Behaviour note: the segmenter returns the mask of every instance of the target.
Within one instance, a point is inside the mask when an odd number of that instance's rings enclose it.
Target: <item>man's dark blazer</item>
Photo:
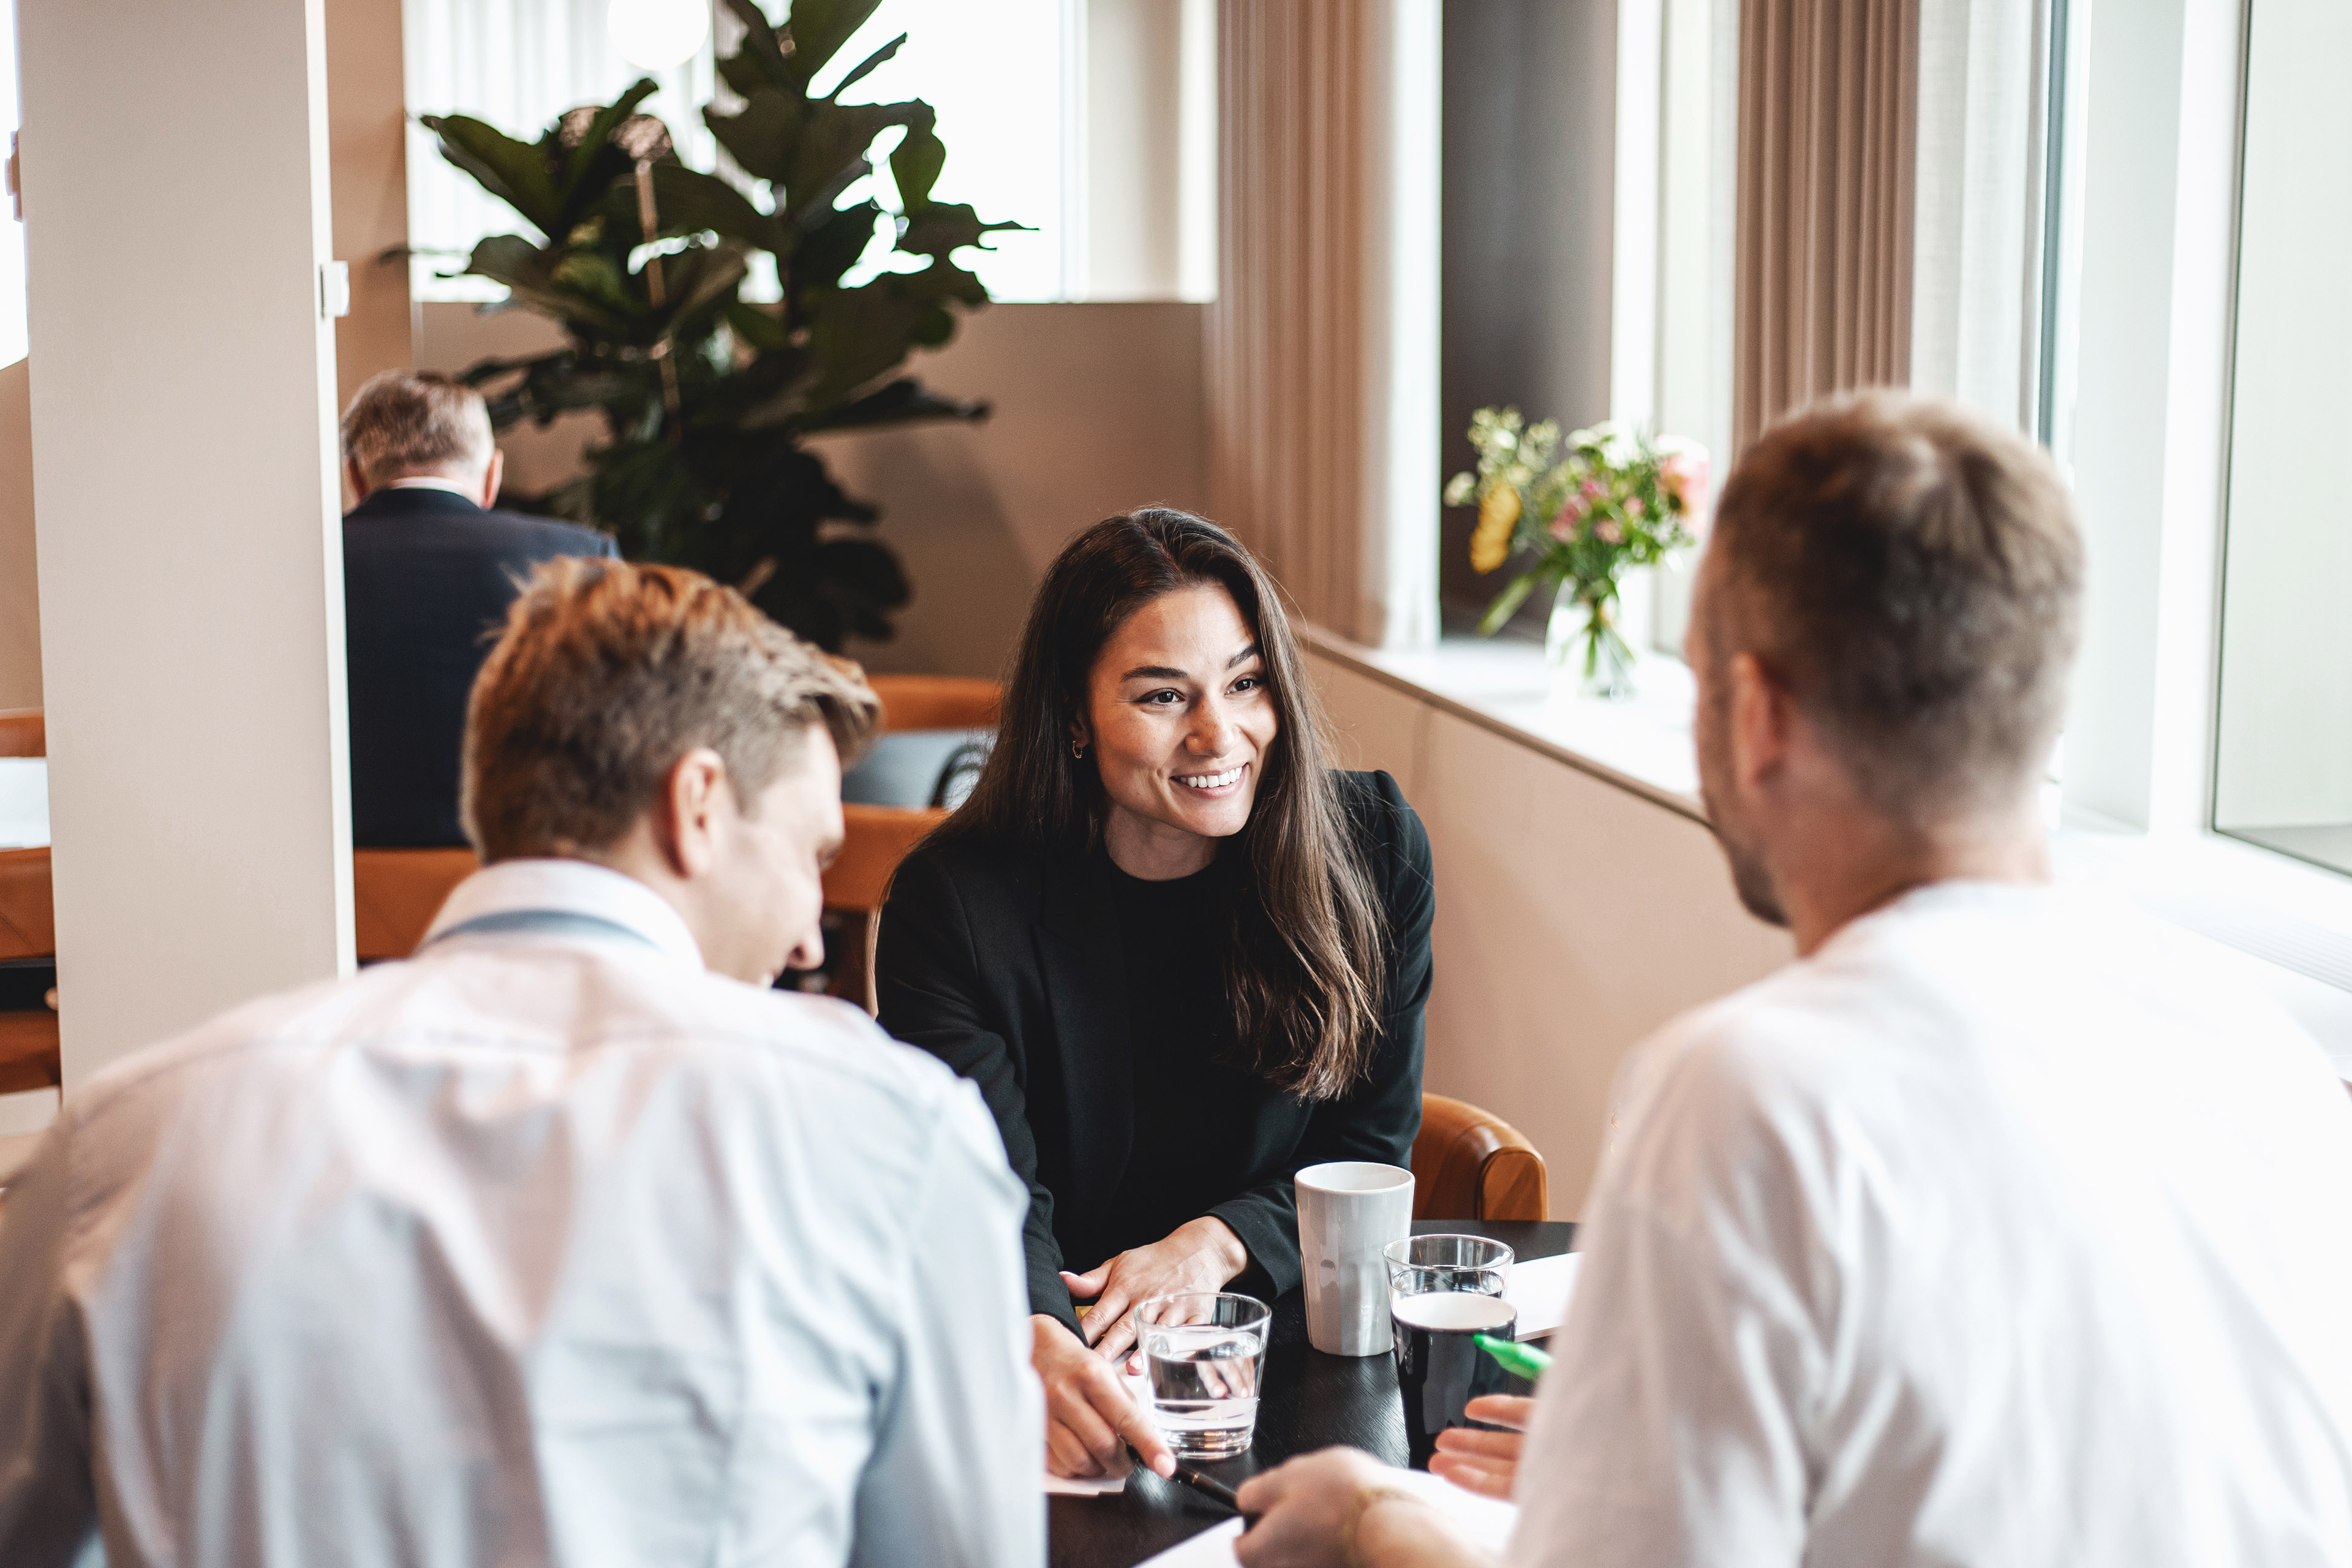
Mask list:
[[[889,1035],[929,1050],[977,1084],[998,1123],[1012,1167],[1032,1194],[1024,1237],[1032,1310],[1078,1329],[1070,1296],[1059,1277],[1066,1240],[1080,1247],[1107,1231],[1105,1210],[1122,1181],[1134,1134],[1130,1013],[1108,862],[1099,850],[1048,853],[972,838],[921,845],[898,868],[880,922],[876,966],[880,1021]],[[1336,774],[1349,822],[1387,918],[1390,952],[1383,1025],[1367,1076],[1341,1099],[1315,1104],[1276,1094],[1263,1101],[1247,1172],[1201,1171],[1204,1213],[1223,1219],[1249,1250],[1252,1267],[1232,1289],[1278,1295],[1299,1284],[1301,1269],[1292,1175],[1304,1165],[1341,1159],[1407,1165],[1420,1121],[1424,1005],[1431,984],[1432,864],[1425,829],[1387,773]]]
[[[343,518],[343,544],[353,844],[363,848],[465,845],[457,810],[461,743],[467,697],[495,629],[502,624],[518,585],[538,563],[559,556],[614,556],[609,537],[566,522],[485,510],[450,490],[416,488],[375,490]]]

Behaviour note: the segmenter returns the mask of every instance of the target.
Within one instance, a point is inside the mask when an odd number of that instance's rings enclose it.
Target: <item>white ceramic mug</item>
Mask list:
[[[1334,1162],[1301,1168],[1295,1180],[1308,1337],[1316,1350],[1344,1356],[1386,1354],[1392,1347],[1388,1281],[1381,1249],[1410,1234],[1414,1186],[1412,1173],[1401,1167],[1370,1162]]]

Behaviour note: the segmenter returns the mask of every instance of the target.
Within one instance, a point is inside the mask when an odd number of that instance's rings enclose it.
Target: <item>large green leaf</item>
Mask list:
[[[783,189],[778,203],[780,214],[794,215],[829,208],[845,187],[871,170],[866,155],[883,132],[930,115],[928,107],[910,103],[843,105],[813,100],[792,147]]]
[[[793,0],[786,29],[793,47],[787,65],[803,84],[817,75],[878,6],[881,0]]]
[[[931,392],[911,378],[900,378],[859,399],[801,422],[797,428],[801,434],[929,420],[975,420],[986,418],[992,408],[985,401],[954,399]]]
[[[716,176],[679,165],[665,163],[652,169],[657,237],[669,238],[709,232],[746,241],[761,248],[783,253],[791,251],[793,235],[768,215],[761,213],[739,189]],[[609,230],[622,246],[632,249],[646,239],[641,230],[635,174],[614,183],[604,195],[602,212]]]
[[[902,363],[911,350],[929,310],[929,301],[904,291],[897,276],[886,275],[861,288],[835,292],[822,299],[812,312],[809,342],[819,374],[808,395],[812,413],[827,412]]]
[[[987,234],[1009,230],[1024,230],[1029,226],[1014,223],[983,223],[970,205],[930,203],[911,214],[898,237],[898,248],[913,254],[944,258],[958,248],[980,245]]]
[[[775,185],[782,185],[790,175],[793,157],[808,109],[803,100],[776,92],[764,92],[750,97],[740,110],[725,115],[706,108],[703,118],[719,142],[748,174]]]
[[[747,274],[750,247],[744,242],[729,239],[712,247],[692,248],[667,258],[666,283],[669,299],[656,319],[656,330],[669,332],[722,302],[732,303],[736,289]]]
[[[782,39],[755,0],[725,0],[727,6],[745,28],[738,51],[719,63],[730,85],[740,96],[752,99],[762,87],[800,97],[803,82],[786,60]]]
[[[657,90],[657,84],[649,78],[640,78],[617,101],[600,110],[579,142],[568,154],[557,193],[565,218],[566,232],[586,209],[591,201],[602,195],[621,169],[613,165],[631,166],[633,162],[610,142],[611,135],[635,111],[636,106]],[[600,172],[602,178],[591,178]]]
[[[466,115],[420,116],[420,122],[436,134],[444,158],[474,177],[488,193],[505,202],[529,222],[552,238],[569,227],[562,221],[562,205],[540,147],[512,139],[479,120]]]
[[[573,282],[557,278],[554,271],[561,254],[534,245],[518,236],[494,236],[478,244],[464,272],[504,284],[518,301],[531,305],[575,328],[584,324],[607,332],[621,328],[622,320],[605,300],[583,290]]]
[[[890,167],[904,211],[915,215],[930,203],[930,193],[945,163],[946,149],[935,132],[933,120],[927,118],[909,121],[906,134],[889,156]],[[917,105],[928,112],[929,106],[917,101]]]
[[[879,67],[896,56],[910,36],[902,32],[894,39],[878,48],[845,75],[827,96],[830,100],[838,100],[843,94]]]
[[[847,269],[856,262],[875,236],[881,211],[871,200],[833,211],[823,223],[807,233],[794,251],[792,277],[796,295],[813,289],[835,288]]]

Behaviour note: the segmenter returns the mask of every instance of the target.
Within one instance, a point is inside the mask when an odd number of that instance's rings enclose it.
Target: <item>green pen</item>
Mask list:
[[[1486,1352],[1507,1373],[1532,1381],[1538,1379],[1551,1363],[1551,1357],[1542,1350],[1483,1333],[1472,1335],[1475,1343]]]

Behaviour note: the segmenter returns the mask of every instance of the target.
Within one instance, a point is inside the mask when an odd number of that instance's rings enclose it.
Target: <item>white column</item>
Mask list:
[[[65,1076],[68,1089],[109,1061],[246,998],[348,969],[352,947],[340,546],[334,475],[332,337],[320,306],[319,265],[329,257],[328,157],[320,0],[19,0],[25,108],[22,166],[28,246],[33,442]]]

